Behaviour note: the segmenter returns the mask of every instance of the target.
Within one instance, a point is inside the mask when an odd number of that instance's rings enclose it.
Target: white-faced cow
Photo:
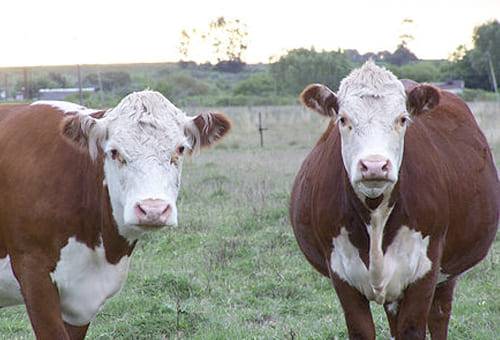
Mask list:
[[[145,233],[177,224],[176,201],[179,189],[183,154],[209,145],[224,135],[230,128],[230,123],[222,113],[206,113],[190,118],[159,93],[149,90],[128,95],[113,110],[95,111],[74,104],[62,102],[36,102],[30,105],[0,106],[0,307],[25,303],[36,336],[40,339],[84,339],[89,324],[106,300],[120,290],[127,276],[130,255],[138,238]]]
[[[455,95],[440,91],[432,86],[400,81],[389,71],[368,62],[341,81],[337,95],[323,85],[309,85],[300,96],[304,105],[331,119],[329,126],[303,164],[296,178],[291,199],[291,221],[300,247],[309,262],[320,272],[332,280],[344,312],[350,339],[375,339],[375,330],[368,301],[383,304],[389,321],[391,335],[397,339],[425,339],[427,326],[433,339],[446,339],[454,287],[460,274],[472,267],[485,257],[493,241],[498,227],[500,203],[500,186],[496,168],[486,140],[467,105]]]

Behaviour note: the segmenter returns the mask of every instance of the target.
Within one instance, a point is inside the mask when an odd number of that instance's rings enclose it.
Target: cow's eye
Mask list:
[[[402,126],[404,126],[410,123],[411,121],[411,120],[408,116],[404,115],[400,117],[399,118],[399,124]]]
[[[342,115],[340,115],[337,119],[337,123],[338,123],[340,127],[348,127],[350,131],[352,128],[352,127],[350,123],[348,118]]]
[[[170,162],[173,165],[178,166],[181,158],[185,151],[185,146],[181,145],[178,145],[175,151],[176,152],[171,155]]]
[[[120,153],[116,149],[112,149],[110,152],[111,156],[112,159],[117,161],[123,165],[127,164],[126,163],[126,161]]]

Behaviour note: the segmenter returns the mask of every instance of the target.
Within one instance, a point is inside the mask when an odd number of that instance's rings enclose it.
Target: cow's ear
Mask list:
[[[338,111],[338,103],[337,98],[334,92],[330,90],[327,86],[320,84],[311,84],[304,89],[300,95],[300,100],[306,107],[315,111],[322,115],[326,116],[331,117],[335,116]]]
[[[431,110],[439,104],[440,100],[440,91],[436,87],[426,84],[422,84],[410,88],[407,94],[407,109],[410,114],[414,115],[418,115]]]
[[[105,128],[101,118],[104,116],[105,111],[98,111],[91,114],[69,114],[62,120],[61,127],[61,133],[65,140],[66,140],[72,145],[79,149],[88,151],[92,159],[96,159],[98,152],[98,145],[105,139]]]
[[[210,146],[223,137],[231,128],[231,122],[225,114],[221,113],[203,113],[188,119],[185,126],[185,133],[190,142],[192,151],[196,151],[201,148]]]

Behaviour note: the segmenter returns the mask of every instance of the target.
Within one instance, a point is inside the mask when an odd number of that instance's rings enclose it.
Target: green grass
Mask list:
[[[328,280],[313,270],[298,248],[288,220],[288,202],[292,181],[302,161],[325,127],[326,121],[317,115],[294,107],[284,108],[227,108],[227,112],[233,119],[235,126],[231,136],[212,150],[208,150],[184,164],[183,186],[179,199],[180,224],[178,228],[152,234],[139,243],[133,255],[129,278],[123,290],[108,302],[91,325],[88,335],[90,339],[293,339],[345,339],[347,335],[342,311],[335,293]],[[486,260],[465,275],[458,285],[450,328],[450,339],[494,339],[500,331],[500,283],[499,257],[500,243],[498,239]],[[24,306],[0,309],[0,338],[33,338]],[[481,111],[478,117],[496,153],[496,160],[500,160],[500,106],[473,104]],[[372,304],[379,339],[389,339],[388,327],[382,307]],[[263,111],[266,128],[265,147],[261,150],[256,129],[257,111]]]

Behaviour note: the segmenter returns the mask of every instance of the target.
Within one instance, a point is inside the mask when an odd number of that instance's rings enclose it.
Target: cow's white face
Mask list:
[[[67,124],[77,124],[81,127],[80,131],[85,135],[91,156],[95,156],[99,148],[104,154],[104,175],[109,194],[113,215],[121,234],[129,239],[135,239],[146,230],[156,229],[168,225],[177,225],[177,211],[176,202],[180,186],[182,163],[183,156],[186,152],[209,144],[226,133],[229,128],[229,121],[221,114],[203,114],[193,118],[188,117],[159,93],[151,91],[143,91],[126,96],[118,106],[108,111],[99,119],[89,116],[77,116],[68,120]],[[74,136],[69,136],[66,132],[65,136],[75,140]]]
[[[341,139],[341,150],[343,162],[351,184],[355,192],[361,197],[376,198],[391,191],[398,179],[399,171],[403,158],[405,132],[411,122],[411,114],[416,115],[433,108],[439,101],[439,94],[437,90],[427,85],[414,86],[407,97],[403,84],[389,71],[377,66],[370,60],[360,68],[355,70],[341,82],[337,96],[324,85],[314,84],[307,87],[301,95],[302,102],[308,107],[323,115],[332,117],[337,123]]]
[[[401,84],[398,90],[379,98],[371,95],[349,95],[343,98],[340,102],[337,120],[341,138],[343,163],[354,190],[369,198],[376,198],[391,188],[398,179],[398,174],[403,155],[404,145],[404,137],[410,118],[406,110],[406,98]]]

